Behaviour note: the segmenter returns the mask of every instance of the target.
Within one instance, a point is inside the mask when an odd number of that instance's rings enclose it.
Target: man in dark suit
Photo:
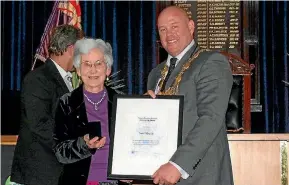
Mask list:
[[[62,25],[53,30],[48,50],[49,50],[50,57],[46,60],[45,64],[27,74],[23,83],[21,95],[21,122],[18,140],[15,149],[11,175],[11,180],[14,184],[35,185],[57,185],[62,169],[62,167],[56,158],[52,150],[53,144],[54,114],[59,97],[72,90],[72,86],[71,81],[69,81],[71,74],[70,72],[73,68],[74,43],[83,36],[81,30],[69,25]]]
[[[148,93],[154,98],[155,94],[176,95],[184,95],[183,124],[182,143],[168,162],[160,167],[153,175],[154,183],[162,185],[171,185],[176,183],[180,185],[233,185],[233,178],[225,121],[225,115],[232,86],[233,80],[229,63],[225,57],[218,52],[202,50],[194,40],[194,32],[195,26],[193,21],[188,18],[186,12],[174,5],[163,10],[158,17],[158,28],[161,42],[163,47],[168,53],[168,58],[151,71],[148,80]]]

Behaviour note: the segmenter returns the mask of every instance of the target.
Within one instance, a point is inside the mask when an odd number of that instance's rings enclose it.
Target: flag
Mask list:
[[[56,27],[63,24],[67,24],[72,25],[80,29],[81,29],[81,8],[78,0],[68,0],[66,1],[55,1],[54,4],[53,8],[47,23],[39,45],[36,51],[36,53],[34,59],[35,59],[32,65],[32,70],[34,69],[37,59],[42,60],[40,61],[45,62],[48,57],[49,57],[48,48],[52,30]],[[79,79],[74,71],[73,76],[73,86],[75,89],[78,85],[79,81]]]

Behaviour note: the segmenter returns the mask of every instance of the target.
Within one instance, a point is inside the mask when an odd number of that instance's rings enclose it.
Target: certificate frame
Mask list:
[[[152,180],[153,173],[162,165],[167,163],[182,142],[183,116],[184,96],[180,95],[168,96],[170,95],[157,95],[155,99],[154,99],[147,95],[118,95],[120,94],[114,96],[112,110],[112,120],[110,128],[110,144],[107,175],[108,179],[120,179],[143,180]],[[161,106],[163,109],[159,110]]]

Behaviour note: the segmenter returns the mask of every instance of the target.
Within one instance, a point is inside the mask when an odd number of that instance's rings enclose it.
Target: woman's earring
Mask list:
[[[107,75],[106,80],[107,81],[109,81],[109,77]]]

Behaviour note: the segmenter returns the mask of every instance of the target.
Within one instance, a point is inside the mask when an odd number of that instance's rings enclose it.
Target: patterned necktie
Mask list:
[[[176,61],[179,59],[175,58],[171,58],[170,60],[170,64],[168,72],[162,86],[161,91],[164,91],[167,81],[169,78],[169,77],[174,69],[175,67]]]
[[[72,76],[69,75],[71,74],[67,74],[65,77],[65,78],[67,82],[67,86],[70,92],[73,90],[72,83]]]

